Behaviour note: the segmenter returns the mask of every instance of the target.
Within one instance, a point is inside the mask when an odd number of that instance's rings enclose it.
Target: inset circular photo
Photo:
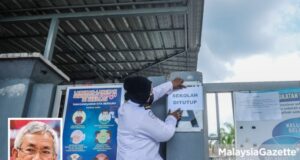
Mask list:
[[[110,121],[112,117],[109,111],[109,110],[104,109],[104,111],[103,109],[99,115],[98,119],[101,124],[108,124]]]
[[[71,137],[71,142],[74,144],[78,144],[82,142],[84,139],[85,141],[85,134],[80,130],[74,130],[71,134],[70,139]]]
[[[79,109],[81,110],[77,110],[76,113],[75,111],[72,117],[73,123],[76,124],[80,124],[84,123],[84,122],[86,119],[86,114],[83,110]]]
[[[75,153],[73,154],[71,154],[68,158],[68,160],[83,160],[83,159],[79,154]]]
[[[96,136],[95,139],[96,142],[101,144],[110,143],[111,135],[111,131],[104,129],[103,129],[99,131],[96,131],[95,136]]]
[[[109,157],[106,155],[102,153],[101,154],[97,154],[94,160],[109,160]]]

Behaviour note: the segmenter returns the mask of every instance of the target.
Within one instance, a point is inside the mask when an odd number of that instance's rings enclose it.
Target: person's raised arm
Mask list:
[[[167,82],[153,88],[153,92],[152,90],[154,96],[154,100],[153,100],[154,102],[166,94],[168,94],[172,92],[174,90],[184,88],[186,87],[183,84],[184,80],[180,78],[175,78],[174,80]]]

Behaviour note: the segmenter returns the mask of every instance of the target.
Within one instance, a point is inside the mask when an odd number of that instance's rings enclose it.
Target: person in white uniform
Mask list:
[[[177,121],[181,118],[182,111],[179,109],[169,114],[163,122],[153,114],[149,106],[154,102],[166,94],[171,92],[175,89],[184,88],[182,79],[177,78],[170,82],[167,82],[152,89],[151,81],[144,77],[138,76],[136,77],[130,77],[125,80],[124,85],[124,89],[126,90],[125,97],[126,102],[118,109],[118,117],[119,119],[117,137],[117,160],[163,160],[159,154],[159,150],[160,142],[168,141],[174,134]]]

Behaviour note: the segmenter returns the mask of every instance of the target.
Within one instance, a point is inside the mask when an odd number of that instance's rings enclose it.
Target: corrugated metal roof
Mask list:
[[[166,75],[173,71],[191,71],[196,70],[197,60],[197,55],[200,47],[202,20],[203,14],[203,0],[163,0],[159,1],[151,0],[38,0],[5,0],[0,2],[0,53],[21,52],[44,52],[50,25],[51,16],[60,18],[57,38],[56,38],[52,61],[55,65],[68,75],[73,80],[100,78],[107,79],[122,79],[133,74],[148,76]],[[175,12],[181,9],[186,9],[186,12]],[[99,13],[99,16],[95,15],[87,15],[90,13]],[[168,9],[174,9],[169,12]],[[101,13],[110,13],[106,15]]]

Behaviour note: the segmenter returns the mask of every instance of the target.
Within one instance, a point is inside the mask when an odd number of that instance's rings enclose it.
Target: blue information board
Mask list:
[[[63,160],[71,160],[75,159],[80,160],[92,160],[97,159],[114,160],[116,159],[117,139],[117,131],[118,109],[121,105],[123,96],[122,85],[112,85],[108,86],[86,87],[76,87],[68,88],[67,93],[65,106],[63,138]]]

